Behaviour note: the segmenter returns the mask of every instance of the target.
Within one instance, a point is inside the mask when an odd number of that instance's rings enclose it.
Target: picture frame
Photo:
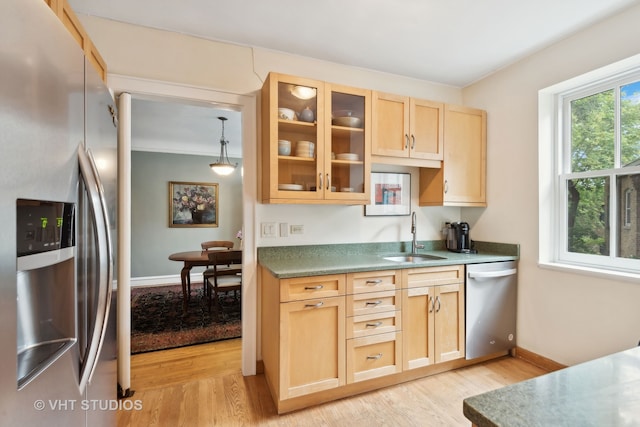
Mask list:
[[[219,222],[218,219],[219,206],[218,187],[218,183],[188,182],[169,182],[169,227],[173,228],[204,227],[218,227]]]
[[[404,215],[409,215],[411,210],[411,175],[406,173],[371,172],[371,203],[365,206],[365,216],[381,216]]]

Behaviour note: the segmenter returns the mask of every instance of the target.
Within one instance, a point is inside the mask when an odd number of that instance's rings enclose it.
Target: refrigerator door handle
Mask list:
[[[517,274],[517,269],[506,269],[508,270],[486,271],[482,272],[480,271],[468,272],[468,278],[492,278],[503,277]]]
[[[97,242],[98,264],[98,295],[99,295],[94,330],[89,333],[88,351],[80,373],[80,390],[84,391],[86,385],[90,382],[97,363],[104,339],[111,301],[113,268],[112,259],[110,230],[104,192],[94,160],[90,152],[81,145],[78,150],[78,154],[81,178],[85,183],[91,214],[93,214]]]

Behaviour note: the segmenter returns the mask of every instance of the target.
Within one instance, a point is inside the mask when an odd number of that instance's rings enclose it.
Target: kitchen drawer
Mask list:
[[[335,275],[315,276],[284,279],[280,279],[280,301],[282,302],[321,298],[339,296],[345,294],[345,288],[346,276],[343,274]]]
[[[399,289],[395,291],[372,292],[359,294],[347,295],[347,316],[356,316],[399,310],[401,309],[401,290]]]
[[[395,290],[401,288],[401,274],[399,270],[390,270],[386,271],[360,272],[347,274],[347,294],[365,293],[370,292]]]
[[[401,311],[388,311],[390,312],[378,313],[349,317],[347,319],[347,326],[346,335],[347,339],[356,338],[372,335],[399,331],[402,329],[401,324]]]
[[[402,368],[402,332],[395,332],[391,333],[381,334],[347,340],[347,383],[352,383],[401,372]]]
[[[428,267],[402,270],[402,274],[405,275],[403,282],[405,283],[408,288],[431,286],[443,284],[464,283],[464,265],[452,265],[448,266]]]

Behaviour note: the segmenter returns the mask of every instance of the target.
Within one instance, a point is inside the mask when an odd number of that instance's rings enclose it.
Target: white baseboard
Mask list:
[[[167,275],[165,276],[151,276],[131,278],[130,281],[130,285],[133,289],[133,287],[146,287],[177,284],[181,284],[181,280],[180,275]],[[198,273],[190,275],[191,283],[202,283],[202,273]]]

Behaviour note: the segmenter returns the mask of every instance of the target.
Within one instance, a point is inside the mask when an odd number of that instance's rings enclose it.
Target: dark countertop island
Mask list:
[[[531,427],[565,426],[596,427],[640,426],[640,346],[631,349],[573,366],[535,378],[465,399],[463,403],[463,414],[476,426]]]

